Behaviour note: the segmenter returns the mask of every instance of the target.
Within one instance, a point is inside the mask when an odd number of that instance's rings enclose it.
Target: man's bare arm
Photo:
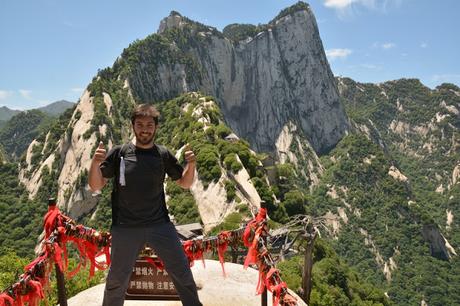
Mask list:
[[[182,178],[178,180],[176,180],[176,183],[180,186],[185,189],[189,189],[193,183],[194,179],[196,164],[196,158],[193,152],[190,149],[188,145],[185,150],[184,156],[187,163],[184,169],[182,176]]]
[[[104,187],[107,182],[107,179],[103,177],[100,168],[101,163],[105,160],[106,156],[106,151],[103,142],[101,141],[93,156],[89,172],[88,182],[91,190],[94,192],[100,190]]]

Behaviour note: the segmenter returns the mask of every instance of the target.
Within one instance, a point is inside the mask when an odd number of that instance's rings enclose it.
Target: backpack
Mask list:
[[[124,157],[125,157],[127,153],[129,148],[128,144],[123,144],[118,152],[118,160],[119,164],[117,168],[118,170],[119,178],[119,182],[118,182],[121,186],[125,186],[124,168],[125,167],[124,162]],[[163,168],[165,170],[164,165],[166,164],[166,161],[168,157],[168,153],[167,148],[161,145],[155,145],[157,148],[162,160]]]

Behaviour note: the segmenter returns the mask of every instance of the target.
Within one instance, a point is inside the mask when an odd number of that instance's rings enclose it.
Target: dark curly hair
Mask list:
[[[135,107],[135,108],[132,113],[131,117],[131,121],[133,125],[136,118],[141,117],[152,117],[156,125],[158,125],[159,118],[160,114],[158,110],[153,105],[147,104],[140,104]]]

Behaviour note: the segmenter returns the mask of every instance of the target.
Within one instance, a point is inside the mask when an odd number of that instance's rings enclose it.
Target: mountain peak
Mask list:
[[[184,29],[185,27],[189,27],[193,30],[197,32],[211,32],[214,34],[219,35],[220,32],[214,27],[206,25],[196,21],[190,19],[185,16],[182,16],[179,12],[175,11],[171,11],[168,17],[165,17],[160,23],[159,30],[158,28],[157,34],[162,34],[168,30],[176,28],[180,29]]]
[[[161,20],[159,28],[157,32],[159,34],[160,34],[171,28],[181,28],[187,23],[182,15],[176,11],[171,11],[168,17],[165,17],[165,18]]]
[[[311,10],[309,4],[306,3],[302,1],[300,1],[295,4],[282,10],[273,20],[268,23],[272,24],[286,16],[291,15],[296,12],[301,11],[305,11],[310,12]]]
[[[170,16],[177,16],[182,17],[182,15],[178,12],[174,10],[172,10],[169,15]]]

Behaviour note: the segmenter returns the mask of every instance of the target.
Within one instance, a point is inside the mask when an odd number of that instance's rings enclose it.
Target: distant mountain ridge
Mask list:
[[[36,109],[52,116],[57,116],[61,114],[67,110],[75,105],[75,104],[76,103],[65,100],[60,100],[47,105]]]
[[[15,115],[21,112],[20,110],[14,110],[7,108],[9,107],[3,106],[1,107],[0,108],[0,121],[6,121],[10,119]]]
[[[52,116],[56,116],[62,113],[69,108],[70,108],[75,105],[75,104],[76,103],[65,100],[61,100],[54,102],[45,106],[31,109],[28,110],[32,110],[34,109],[39,110],[47,114]],[[19,110],[11,109],[5,106],[1,106],[3,107],[0,107],[0,121],[6,121],[10,119],[15,115],[23,111]]]
[[[1,129],[0,127],[0,145],[4,148],[6,155],[9,159],[15,160],[21,156],[30,144],[33,139],[38,136],[39,133],[46,129],[45,126],[49,124],[53,119],[42,111],[36,110],[27,110],[18,113],[5,123]]]
[[[4,150],[7,158],[15,160],[20,157],[33,139],[42,131],[47,129],[47,127],[51,126],[53,121],[57,120],[56,117],[73,107],[75,103],[64,100],[60,100],[40,108],[22,111],[16,110],[12,110],[6,107],[0,108],[0,114],[8,120],[0,121],[0,144]]]

